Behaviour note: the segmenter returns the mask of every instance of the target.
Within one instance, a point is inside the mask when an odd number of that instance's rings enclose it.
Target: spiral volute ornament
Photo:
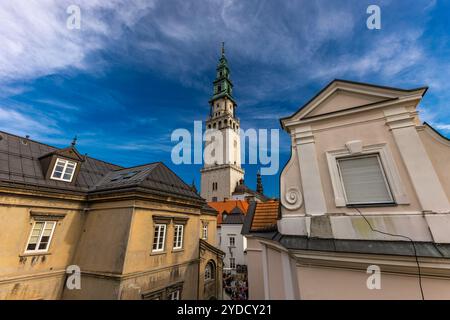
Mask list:
[[[298,188],[294,187],[289,187],[286,191],[283,198],[282,196],[282,202],[283,206],[289,210],[295,210],[301,207],[301,206],[303,202],[303,198],[301,193]]]

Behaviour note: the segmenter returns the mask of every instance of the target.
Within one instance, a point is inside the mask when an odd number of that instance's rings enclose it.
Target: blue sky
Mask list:
[[[344,1],[237,1],[231,0],[217,1],[49,0],[7,0],[0,5],[0,129],[61,147],[67,146],[77,134],[79,151],[100,159],[126,166],[162,160],[189,184],[194,178],[198,187],[200,165],[172,165],[170,158],[172,131],[177,128],[193,129],[193,120],[205,120],[221,43],[225,41],[242,128],[279,128],[279,118],[291,114],[331,80],[337,78],[408,88],[426,85],[430,88],[420,107],[422,119],[432,123],[443,135],[450,136],[450,42],[449,1],[417,0],[413,1]],[[371,3],[381,6],[382,30],[368,30],[366,26],[367,8]],[[77,4],[81,10],[81,30],[66,29],[67,6]],[[278,175],[262,177],[266,193],[278,197]],[[280,167],[288,160],[290,151],[288,135],[281,132]],[[254,188],[257,165],[246,165],[246,183]]]

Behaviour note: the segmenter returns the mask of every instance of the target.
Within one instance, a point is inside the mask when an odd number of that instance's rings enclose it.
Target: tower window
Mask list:
[[[222,89],[221,85],[218,85],[217,90],[219,92],[223,91],[222,90]]]

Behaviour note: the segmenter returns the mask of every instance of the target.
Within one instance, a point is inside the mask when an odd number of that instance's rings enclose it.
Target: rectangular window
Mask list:
[[[26,249],[26,252],[44,252],[48,251],[50,243],[54,230],[56,223],[55,221],[36,221],[33,225],[28,241]]]
[[[345,195],[347,205],[366,204],[376,204],[395,203],[379,157],[377,154],[367,156],[347,158],[337,159],[337,163],[341,180]]]
[[[51,177],[51,179],[55,180],[59,180],[67,182],[71,182],[73,178],[77,163],[73,161],[65,160],[66,159],[57,158]]]
[[[182,225],[175,225],[174,236],[174,240],[173,249],[182,249],[183,245],[183,240],[184,226]]]
[[[233,269],[235,269],[236,268],[235,259],[236,258],[230,257],[229,260],[230,264],[230,268]]]
[[[169,300],[180,300],[180,290],[174,290],[176,291],[172,291],[169,295]]]
[[[231,247],[235,247],[235,236],[230,236],[229,239],[229,246]]]
[[[164,250],[165,242],[166,229],[166,225],[164,224],[156,224],[155,227],[154,231],[153,248],[153,252],[160,252]]]
[[[208,236],[208,225],[207,223],[203,223],[202,232],[202,239],[207,240]]]

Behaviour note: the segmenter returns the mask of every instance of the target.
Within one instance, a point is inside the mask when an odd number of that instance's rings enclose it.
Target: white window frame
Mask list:
[[[359,156],[355,156],[339,158],[336,159],[337,164],[340,175],[340,179],[347,205],[357,206],[358,205],[384,204],[391,204],[395,203],[395,201],[389,184],[387,180],[384,168],[381,162],[380,157],[378,153],[370,154]],[[356,160],[359,159],[367,158],[369,157],[374,157],[377,159],[380,170],[382,174],[383,180],[385,184],[386,189],[390,199],[386,201],[371,201],[349,202],[345,189],[345,184],[342,176],[342,172],[340,166],[340,161]]]
[[[235,247],[236,245],[236,239],[235,235],[229,235],[229,246],[231,247]],[[234,239],[233,240],[233,241],[230,240]]]
[[[31,229],[29,235],[24,252],[27,253],[43,253],[48,252],[48,251],[50,247],[57,221],[47,220],[48,221],[40,220],[36,220],[38,221],[34,221]],[[28,247],[29,246],[33,231],[36,225],[36,223],[44,223],[44,225],[39,236],[35,249],[29,250]],[[44,232],[48,223],[53,223],[53,225],[49,238],[47,245],[45,249],[39,249],[39,247],[41,243]]]
[[[180,291],[180,289],[176,289],[176,290],[170,292],[169,295],[169,300],[180,300],[181,289]]]
[[[167,225],[165,224],[157,223],[159,224],[155,224],[154,229],[153,237],[152,252],[163,252],[165,249],[165,243],[166,237]],[[162,241],[160,244],[160,242],[161,228],[163,229],[162,236]],[[156,241],[155,243],[155,239],[156,237]],[[155,245],[156,243],[156,247],[155,249]]]
[[[202,239],[207,240],[208,238],[208,223],[204,222],[203,221],[202,232]]]
[[[341,179],[340,172],[338,166],[337,159],[346,157],[357,156],[362,156],[372,154],[378,154],[381,163],[381,167],[383,171],[390,189],[391,194],[395,203],[398,204],[409,204],[409,200],[406,193],[405,189],[393,157],[386,143],[363,146],[360,141],[347,142],[347,145],[354,144],[360,144],[360,148],[349,147],[345,149],[335,150],[326,152],[327,161],[333,189],[335,198],[335,203],[336,207],[345,207],[348,205],[346,199],[345,193]]]
[[[236,261],[234,257],[230,257],[229,259],[230,269],[236,269]],[[232,262],[233,260],[233,264]]]
[[[67,182],[72,182],[77,166],[77,162],[68,160],[61,158],[57,158],[53,167],[52,173],[50,177],[53,180],[57,180]],[[55,172],[58,165],[58,162],[62,162],[64,164],[62,173],[60,178],[56,177],[54,177]],[[70,179],[64,179],[64,175],[66,174],[67,167],[69,164],[73,164],[74,165],[72,175],[71,173]]]
[[[174,240],[173,249],[174,249],[178,250],[183,248],[184,227],[184,225],[180,224],[175,224],[174,227]]]

